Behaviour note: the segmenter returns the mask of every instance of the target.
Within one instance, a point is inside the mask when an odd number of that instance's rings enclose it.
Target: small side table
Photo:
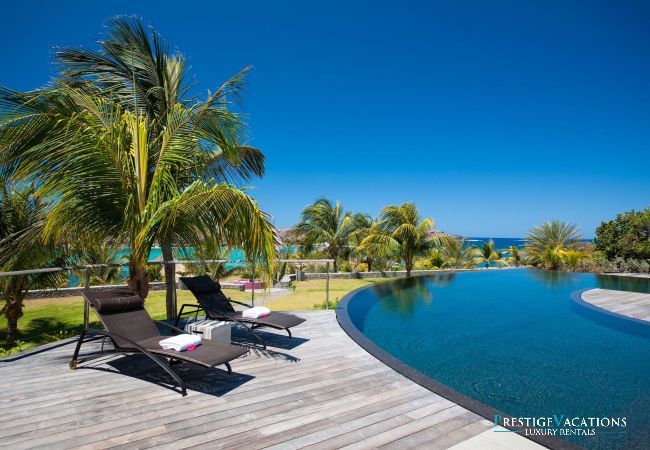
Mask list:
[[[190,334],[195,334],[200,335],[203,339],[207,339],[218,342],[229,343],[231,342],[231,331],[233,323],[215,320],[202,320],[200,321],[192,322],[185,325],[185,331]]]

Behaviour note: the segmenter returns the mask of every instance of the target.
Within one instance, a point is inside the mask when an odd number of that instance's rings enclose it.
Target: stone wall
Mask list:
[[[356,279],[379,278],[406,278],[406,271],[386,271],[384,272],[374,271],[372,272],[346,272],[330,273],[330,279]],[[411,276],[416,276],[429,275],[439,273],[462,272],[480,270],[499,270],[494,268],[488,269],[455,269],[433,270],[415,270],[411,271]],[[304,273],[302,278],[299,275],[299,279],[327,279],[327,273]]]
[[[73,296],[81,296],[85,288],[82,286],[80,287],[76,287],[52,289],[42,289],[29,291],[26,297],[28,299],[55,298]],[[150,291],[166,290],[165,282],[149,282]],[[114,285],[92,286],[91,290],[105,290],[120,287],[127,287],[126,283],[121,285]],[[222,283],[221,285],[223,289],[227,289],[244,290],[244,286],[232,283]],[[177,289],[183,290],[183,286],[179,286],[177,281]]]
[[[77,287],[50,289],[46,289],[30,290],[25,298],[29,299],[52,298],[75,296],[81,296],[85,288],[83,286]],[[105,290],[120,287],[125,287],[128,285],[125,284],[121,285],[114,285],[92,286],[91,290]],[[154,291],[157,290],[165,290],[165,282],[150,282],[150,290]]]

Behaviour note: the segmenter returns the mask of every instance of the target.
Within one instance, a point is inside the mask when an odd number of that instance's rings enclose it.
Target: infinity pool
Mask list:
[[[574,291],[597,287],[650,293],[650,280],[610,276],[517,269],[444,274],[385,282],[357,292],[347,302],[346,311],[352,324],[368,339],[396,359],[451,388],[496,409],[517,417],[626,417],[627,426],[614,432],[601,429],[593,436],[561,437],[586,448],[650,448],[650,326],[629,321],[587,308],[569,298]]]

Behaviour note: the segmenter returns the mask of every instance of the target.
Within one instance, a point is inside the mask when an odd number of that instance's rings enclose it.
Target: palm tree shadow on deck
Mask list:
[[[79,334],[83,328],[82,324],[73,325],[60,319],[47,317],[49,318],[37,318],[32,320],[27,327],[19,331],[19,338],[24,341],[46,343],[53,342],[71,337]],[[94,322],[90,325],[99,325],[98,322]]]

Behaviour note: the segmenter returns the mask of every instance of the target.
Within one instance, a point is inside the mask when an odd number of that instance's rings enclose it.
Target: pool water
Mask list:
[[[515,417],[551,417],[556,414],[571,417],[627,417],[627,427],[611,432],[599,431],[593,436],[573,436],[563,438],[586,448],[650,448],[650,325],[640,324],[589,309],[569,298],[574,291],[597,287],[650,293],[650,280],[646,279],[521,269],[511,270],[470,272],[403,279],[379,284],[354,294],[347,305],[350,321],[368,338],[395,358],[459,392]]]

